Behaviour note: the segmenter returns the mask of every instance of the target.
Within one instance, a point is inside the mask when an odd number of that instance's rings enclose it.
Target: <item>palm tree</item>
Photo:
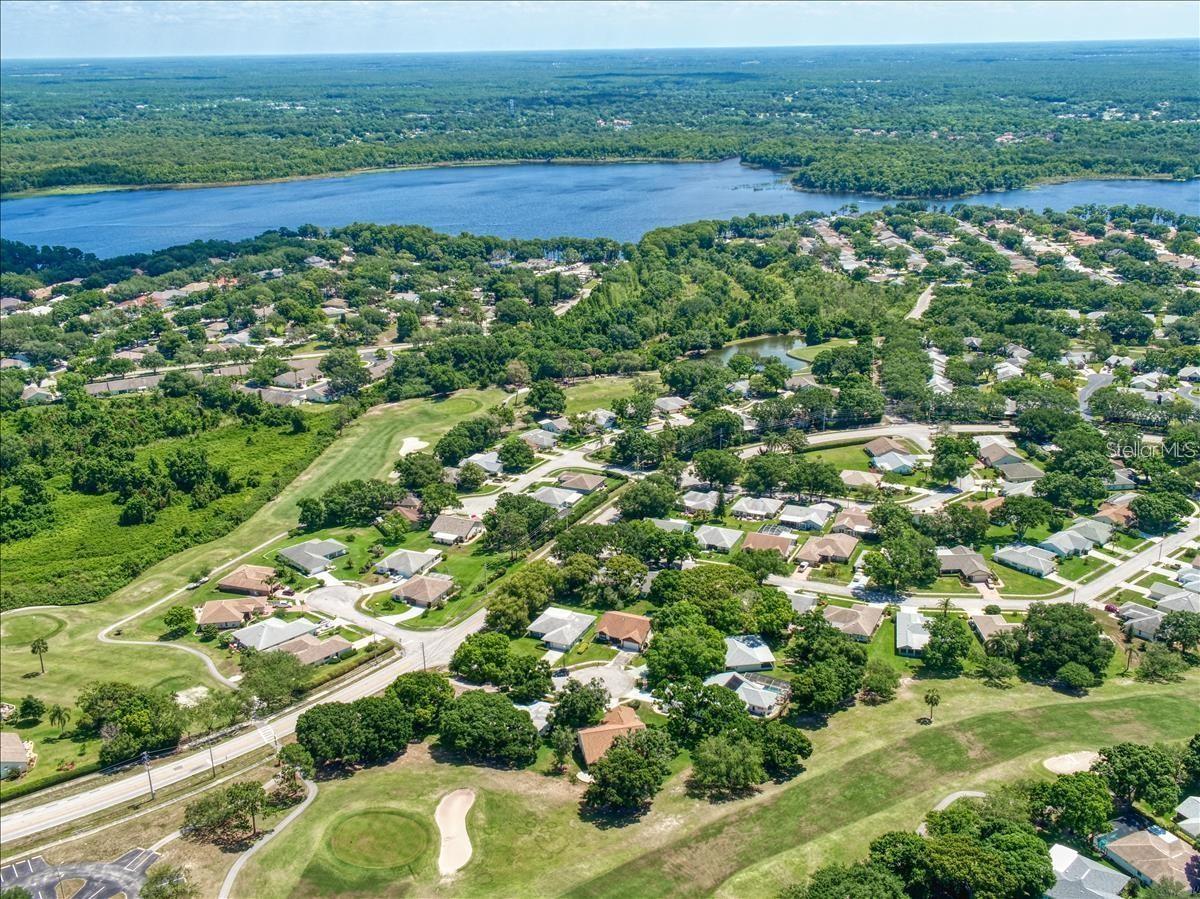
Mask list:
[[[935,688],[931,688],[924,693],[924,702],[929,708],[929,722],[933,722],[934,709],[939,705],[941,700],[939,691]]]
[[[45,674],[44,655],[48,650],[48,642],[43,638],[36,638],[31,645],[31,653],[38,656],[42,674]]]
[[[48,719],[51,724],[60,727],[60,736],[65,732],[65,728],[70,719],[71,715],[70,711],[65,707],[56,704],[51,707],[48,712]]]

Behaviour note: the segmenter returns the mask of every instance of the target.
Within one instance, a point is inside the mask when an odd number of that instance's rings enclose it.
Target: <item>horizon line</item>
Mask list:
[[[21,62],[75,62],[163,60],[272,59],[358,57],[448,56],[519,54],[552,54],[729,51],[904,48],[1073,45],[1086,44],[1111,44],[1120,46],[1155,43],[1196,43],[1196,50],[1200,53],[1200,34],[1170,37],[1106,38],[1068,38],[1024,41],[962,40],[921,43],[906,42],[789,44],[637,47],[552,48],[373,51],[316,51],[273,53],[215,53],[93,56],[8,56],[0,54],[0,65]]]

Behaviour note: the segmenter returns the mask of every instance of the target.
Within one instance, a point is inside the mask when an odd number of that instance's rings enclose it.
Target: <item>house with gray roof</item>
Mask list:
[[[891,473],[903,475],[912,473],[917,463],[915,456],[905,453],[889,452],[878,456],[872,457],[871,464],[876,469],[885,473]]]
[[[956,575],[968,583],[988,583],[996,576],[987,565],[983,556],[967,547],[961,545],[953,548],[937,547],[936,552],[939,564],[939,575]]]
[[[715,491],[706,491],[692,490],[684,494],[682,501],[685,511],[689,514],[714,511],[719,503],[719,493]]]
[[[479,452],[472,455],[463,460],[463,465],[470,463],[476,465],[484,470],[488,475],[493,476],[501,474],[503,470],[503,465],[501,462],[497,451],[491,451],[489,452]]]
[[[743,532],[739,530],[717,526],[705,525],[696,529],[695,536],[701,548],[706,550],[727,553],[732,550],[743,536]]]
[[[333,565],[332,560],[346,554],[349,550],[344,544],[332,539],[312,540],[278,550],[277,555],[280,560],[309,576],[329,569]]]
[[[1098,520],[1085,518],[1075,522],[1064,530],[1070,532],[1077,533],[1089,540],[1095,546],[1101,546],[1108,543],[1112,539],[1113,528],[1110,524]]]
[[[1014,544],[997,549],[993,554],[993,561],[1038,577],[1045,577],[1053,573],[1056,569],[1056,555],[1040,547],[1022,544]]]
[[[768,644],[759,635],[739,635],[725,638],[725,670],[730,671],[742,672],[768,670],[774,666],[775,658]]]
[[[766,497],[743,496],[732,506],[731,510],[734,515],[741,518],[760,520],[774,517],[779,511],[783,505],[783,501],[778,499]]]
[[[789,691],[784,682],[773,679],[756,680],[754,676],[732,671],[727,671],[705,678],[704,685],[722,686],[735,692],[742,701],[751,715],[761,718],[770,718],[778,714],[789,696]]]
[[[928,629],[929,620],[918,611],[901,608],[895,614],[895,649],[898,654],[910,657],[916,657],[921,655],[928,644],[930,637]]]
[[[1048,551],[1061,558],[1066,558],[1085,555],[1094,547],[1094,543],[1081,533],[1068,530],[1064,530],[1051,535],[1039,543],[1040,548]]]
[[[437,563],[442,557],[441,551],[432,549],[421,551],[398,549],[378,561],[375,566],[376,573],[386,576],[410,578],[427,570]]]
[[[527,627],[526,633],[538,639],[550,649],[562,652],[568,652],[594,622],[593,616],[559,607],[550,606]]]
[[[792,504],[788,504],[781,509],[780,518],[781,523],[790,527],[805,530],[822,530],[829,519],[836,509],[832,505],[825,503],[819,503],[811,506]]]
[[[1075,849],[1056,843],[1049,849],[1056,880],[1054,885],[1044,894],[1047,899],[1120,899],[1120,894],[1131,881],[1128,876],[1079,854]]]
[[[470,541],[481,532],[483,527],[481,522],[475,519],[443,513],[436,517],[428,529],[433,541],[447,545],[451,545]]]
[[[567,511],[583,498],[584,494],[572,490],[568,490],[556,487],[544,486],[529,494],[532,498],[556,509],[561,513]]]
[[[557,439],[553,433],[539,429],[525,432],[518,437],[532,449],[537,450],[548,450],[554,448],[557,443]]]
[[[670,533],[685,533],[690,532],[692,528],[691,523],[684,520],[676,519],[665,519],[651,518],[650,523],[660,530]]]
[[[1022,461],[1000,464],[994,466],[1004,480],[1013,483],[1021,483],[1039,480],[1045,474],[1042,470],[1027,462]]]
[[[287,621],[275,617],[271,617],[231,632],[231,639],[243,648],[267,651],[276,648],[289,641],[304,635],[313,633],[319,629],[319,623],[305,618],[299,618]]]

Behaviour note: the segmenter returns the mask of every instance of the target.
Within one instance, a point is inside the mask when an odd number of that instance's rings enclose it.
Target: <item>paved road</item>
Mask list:
[[[486,612],[482,610],[454,627],[424,632],[402,631],[406,655],[346,684],[338,685],[313,698],[306,706],[296,707],[266,721],[263,726],[239,734],[214,746],[213,755],[219,765],[271,744],[270,736],[279,739],[294,732],[296,720],[307,705],[332,701],[345,702],[376,693],[385,688],[401,673],[421,669],[423,662],[430,668],[447,664],[454,651],[468,635],[482,628]],[[52,827],[61,826],[99,811],[139,800],[149,792],[145,770],[102,781],[89,790],[3,816],[0,820],[0,843],[19,840]],[[170,757],[151,768],[155,786],[158,790],[207,772],[212,765],[206,748],[183,757]]]
[[[152,850],[137,848],[130,850],[113,862],[101,863],[78,863],[50,866],[40,856],[0,868],[0,877],[4,891],[20,886],[37,899],[56,899],[60,894],[57,888],[63,880],[84,880],[84,884],[73,894],[81,899],[110,899],[117,896],[137,897],[145,878],[145,872],[160,856]]]
[[[504,481],[502,490],[490,494],[464,497],[462,509],[452,511],[456,514],[479,517],[494,508],[499,497],[506,493],[521,493],[534,484],[546,480],[549,472],[567,468],[604,472],[604,466],[588,460],[585,456],[601,446],[603,438],[599,438],[573,448],[562,450],[555,450],[553,454],[528,470]]]
[[[1088,374],[1086,385],[1079,392],[1079,406],[1081,414],[1085,419],[1091,419],[1088,404],[1091,395],[1098,390],[1113,383],[1114,377],[1112,373],[1106,372]]]
[[[910,320],[920,319],[928,309],[934,295],[934,285],[930,284],[919,296],[913,308],[904,317]]]

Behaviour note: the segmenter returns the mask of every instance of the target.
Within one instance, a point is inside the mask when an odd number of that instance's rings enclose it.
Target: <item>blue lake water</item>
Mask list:
[[[470,232],[508,237],[599,236],[634,242],[650,229],[707,218],[720,219],[751,213],[831,212],[851,202],[863,209],[879,208],[885,201],[855,194],[795,191],[778,173],[746,167],[733,160],[715,163],[661,164],[533,164],[404,170],[266,184],[180,190],[144,190],[6,200],[0,203],[0,235],[31,244],[77,247],[103,257],[162,248],[199,239],[241,239],[275,227],[294,227],[308,223],[330,227],[356,222],[423,224],[448,233]],[[1186,183],[1136,180],[1073,181],[1068,183],[974,196],[966,202],[1061,209],[1087,203],[1137,203],[1200,214],[1200,180]]]

